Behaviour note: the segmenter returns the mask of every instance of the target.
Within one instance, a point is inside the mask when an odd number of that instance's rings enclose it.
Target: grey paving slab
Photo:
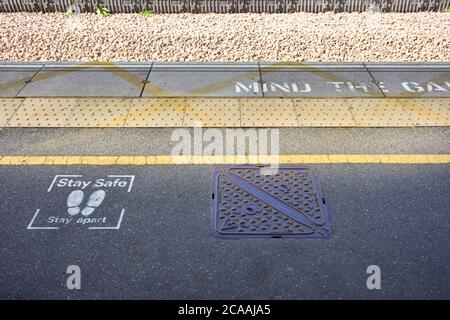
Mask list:
[[[80,64],[67,63],[65,64],[48,64],[39,72],[31,83],[28,83],[26,87],[21,91],[20,96],[26,97],[41,96],[107,96],[136,97],[140,96],[142,90],[151,67],[151,65],[139,64],[88,66]]]
[[[388,97],[450,97],[450,69],[445,70],[416,69],[418,70],[410,69],[405,70],[399,69],[390,69],[382,72],[382,69],[374,68],[369,68],[372,75],[378,83],[384,94]]]
[[[369,62],[362,63],[370,70],[387,71],[391,70],[398,71],[405,71],[409,70],[422,71],[436,71],[443,70],[450,71],[450,62],[410,62],[406,63],[386,62],[381,63]]]
[[[260,68],[263,82],[263,88],[264,96],[273,97],[292,97],[317,98],[321,97],[325,98],[340,97],[382,97],[383,95],[370,75],[363,64],[356,63],[354,64],[305,64],[287,65],[279,64],[261,64]]]
[[[46,63],[44,62],[24,62],[6,61],[0,61],[0,69],[26,69],[24,70],[31,69],[39,69],[43,67]]]
[[[149,83],[145,85],[144,96],[196,96],[251,97],[264,95],[270,97],[303,97],[307,98],[348,97],[380,97],[384,95],[390,97],[450,97],[450,63],[313,63],[295,64],[273,63],[187,63],[142,63],[136,62],[102,63],[98,64],[77,62],[19,63],[0,63],[0,96],[7,97],[19,95],[24,97],[35,96],[139,96],[148,77]],[[26,83],[42,66],[42,69],[31,83]]]
[[[0,63],[0,97],[15,97],[33,77],[41,68],[44,64],[36,63],[21,64],[11,63]]]
[[[365,63],[368,70],[379,84],[385,95],[389,97],[446,97],[450,96],[450,63],[442,62],[434,63],[408,63],[404,64],[392,63]]]
[[[205,64],[174,64],[154,63],[152,70],[149,77],[149,82],[144,91],[143,96],[197,96],[214,96],[218,97],[222,96],[231,97],[242,96],[253,97],[262,96],[260,82],[259,70],[257,64],[219,64],[215,63]],[[238,86],[241,82],[246,84],[244,90]],[[157,87],[156,91],[153,86]]]
[[[132,71],[136,72],[139,71],[144,72],[150,70],[154,62],[87,62],[75,61],[73,62],[46,62],[43,67],[43,70],[61,70],[70,69],[74,68],[78,70],[93,71],[106,71],[109,69]]]
[[[450,254],[445,248],[450,240],[448,213],[450,209],[449,165],[430,166],[418,165],[316,165],[311,167],[315,170],[328,206],[332,211],[334,236],[330,239],[310,240],[291,239],[223,240],[209,236],[210,216],[211,166],[100,167],[72,166],[34,167],[4,167],[0,172],[0,196],[2,204],[0,219],[0,268],[1,298],[37,298],[44,299],[153,298],[230,299],[234,298],[291,299],[363,298],[368,299],[447,299],[450,293],[448,266]],[[107,187],[104,200],[89,217],[68,214],[67,197],[77,187],[58,180],[49,191],[56,175],[81,175],[78,180],[112,179],[111,175],[135,175],[131,192],[117,187]],[[376,264],[381,270],[381,290],[367,290],[367,266]],[[68,265],[78,265],[81,270],[81,290],[67,290]],[[125,211],[118,229],[89,229],[99,225],[117,226],[119,212],[123,207]],[[87,198],[95,189],[92,184],[82,190]],[[50,225],[59,229],[34,229]]]

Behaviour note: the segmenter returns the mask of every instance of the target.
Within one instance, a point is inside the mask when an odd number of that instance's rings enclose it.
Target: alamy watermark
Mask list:
[[[204,129],[201,123],[197,122],[192,130],[180,128],[174,130],[171,137],[171,141],[176,143],[171,150],[172,163],[182,162],[187,157],[193,157],[193,163],[195,163],[196,156],[202,156],[201,164],[228,163],[234,163],[238,164],[247,162],[251,163],[266,164],[269,165],[261,168],[261,174],[268,175],[277,174],[279,166],[279,130],[266,128],[256,129],[252,128],[244,129],[240,128],[236,129],[226,129],[222,130],[213,128]]]
[[[381,288],[381,270],[379,266],[375,265],[371,265],[367,267],[366,272],[366,273],[370,275],[367,279],[366,284],[367,288],[370,290],[375,290],[373,289],[380,290]]]
[[[77,265],[69,265],[67,268],[66,273],[70,275],[69,276],[66,281],[66,285],[69,290],[75,290],[73,289],[80,290],[81,288],[81,270],[79,266]]]

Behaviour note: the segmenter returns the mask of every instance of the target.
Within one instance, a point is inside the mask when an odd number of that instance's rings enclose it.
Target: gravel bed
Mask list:
[[[423,61],[450,61],[450,13],[334,13],[250,14],[164,14],[145,17],[135,14],[115,14],[105,18],[90,14],[80,14],[70,17],[63,13],[44,14],[40,13],[0,13],[0,60],[5,61],[150,61],[331,61],[393,61],[400,62]]]

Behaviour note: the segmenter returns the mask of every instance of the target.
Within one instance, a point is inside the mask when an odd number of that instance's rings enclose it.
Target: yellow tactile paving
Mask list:
[[[186,103],[185,99],[170,98],[164,99],[143,98],[134,100],[125,125],[127,127],[182,127]]]
[[[194,126],[196,123],[200,123],[205,127],[240,127],[240,111],[239,100],[235,99],[202,99],[187,99],[186,104],[186,109],[184,117],[183,126],[190,127]]]
[[[73,109],[77,106],[78,100],[74,98],[26,98],[20,107],[6,124],[7,127],[64,127],[68,122]]]
[[[14,114],[23,102],[23,99],[5,98],[4,99],[0,99],[0,126],[5,126],[6,124]]]
[[[356,124],[354,119],[345,100],[343,99],[296,99],[294,102],[298,119],[300,126],[309,127],[348,127],[355,126]]]
[[[199,124],[206,127],[373,127],[444,126],[450,126],[450,98],[400,99],[375,98],[365,99],[316,99],[230,98],[112,98],[27,98],[23,99],[9,98],[0,100],[0,126],[13,127],[180,127],[190,127]]]
[[[297,117],[292,99],[273,99],[266,98],[262,99],[241,99],[241,127],[288,127],[290,126],[295,127],[299,126],[297,119]]]
[[[123,127],[129,111],[131,107],[132,100],[128,99],[112,98],[113,99],[92,98],[90,99],[79,99],[75,108],[73,108],[68,121],[66,127]]]
[[[408,113],[403,109],[399,99],[385,99],[347,99],[346,101],[352,114],[353,114],[357,126],[362,127],[405,127],[414,126],[415,124],[410,118]]]
[[[450,126],[450,99],[438,98],[434,98],[432,99],[400,99],[400,102],[403,108],[409,115],[409,116],[417,126]]]

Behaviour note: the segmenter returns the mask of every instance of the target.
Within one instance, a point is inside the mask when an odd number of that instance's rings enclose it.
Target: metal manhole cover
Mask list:
[[[273,175],[261,175],[261,166],[229,166],[215,169],[213,173],[212,214],[212,234],[219,237],[234,238],[266,237],[273,238],[286,237],[309,238],[328,238],[331,234],[331,220],[323,198],[321,194],[313,173],[310,169],[299,167],[280,167],[277,173]]]

